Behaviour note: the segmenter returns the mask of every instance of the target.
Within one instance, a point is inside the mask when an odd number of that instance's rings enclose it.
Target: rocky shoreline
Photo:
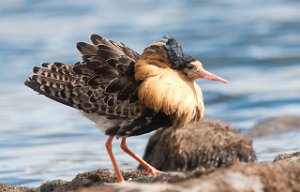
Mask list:
[[[227,191],[251,191],[255,192],[266,191],[300,191],[300,152],[285,154],[281,154],[274,158],[274,162],[266,163],[260,163],[256,162],[256,157],[250,137],[259,136],[273,133],[277,131],[296,129],[295,127],[300,128],[299,117],[295,117],[285,116],[261,122],[245,136],[241,135],[235,131],[233,127],[221,121],[203,120],[197,124],[178,129],[167,129],[157,131],[150,139],[146,148],[144,159],[160,170],[165,172],[155,177],[144,175],[142,170],[127,170],[122,172],[127,182],[119,184],[115,182],[115,176],[113,170],[101,169],[78,174],[72,181],[66,181],[56,180],[47,182],[35,189],[24,187],[18,187],[6,184],[0,184],[0,192],[56,192],[75,191],[79,192],[114,191],[197,191],[204,192]],[[275,120],[276,124],[272,124]]]

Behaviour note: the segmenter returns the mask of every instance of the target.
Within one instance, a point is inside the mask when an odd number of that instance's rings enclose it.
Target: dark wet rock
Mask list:
[[[158,131],[150,138],[143,158],[150,164],[160,170],[165,171],[192,170],[199,167],[208,168],[212,168],[223,167],[238,162],[253,162],[257,159],[250,139],[237,133],[234,128],[223,122],[204,119],[196,124],[191,124],[185,127],[176,129],[162,129]]]
[[[269,135],[278,132],[292,131],[293,130],[300,129],[300,117],[298,116],[280,116],[278,117],[273,117],[262,121],[257,123],[247,134],[247,136],[252,137],[259,137]]]
[[[289,161],[296,162],[300,162],[300,152],[295,152],[293,153],[282,153],[276,156],[274,160],[273,161],[273,162],[280,161]]]

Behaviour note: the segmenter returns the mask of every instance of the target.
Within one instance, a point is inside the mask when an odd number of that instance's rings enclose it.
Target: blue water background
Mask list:
[[[185,1],[135,0],[125,1],[63,0],[40,1],[34,0],[11,0],[0,2],[0,182],[22,185],[37,186],[46,180],[57,179],[71,179],[79,172],[102,168],[112,168],[104,146],[106,138],[102,132],[76,111],[37,94],[22,84],[30,73],[32,67],[44,62],[59,61],[72,64],[81,59],[75,47],[76,41],[88,41],[89,34],[98,33],[116,41],[122,41],[140,53],[151,42],[159,40],[161,36],[168,35],[174,36],[182,45],[185,51],[200,59],[206,68],[230,81],[229,85],[203,80],[197,81],[203,90],[206,104],[206,117],[223,120],[231,124],[244,134],[258,121],[270,117],[281,115],[300,115],[300,0],[277,0],[273,1],[263,0]],[[271,135],[254,141],[259,161],[271,161],[278,152],[300,150],[300,131]],[[134,152],[142,156],[147,140],[151,134],[130,138],[128,144]],[[137,163],[122,153],[116,140],[114,144],[114,151],[122,169],[135,168]]]

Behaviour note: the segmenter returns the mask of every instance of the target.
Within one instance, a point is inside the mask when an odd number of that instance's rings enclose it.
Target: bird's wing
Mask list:
[[[107,39],[98,35],[92,34],[91,39],[94,45],[80,42],[76,46],[82,55],[82,60],[74,65],[59,63],[45,63],[40,67],[34,67],[32,71],[36,74],[30,76],[25,82],[26,85],[39,93],[59,102],[82,111],[88,114],[96,114],[102,116],[110,120],[116,119],[121,120],[126,123],[107,128],[109,129],[105,132],[110,135],[138,135],[149,132],[166,125],[171,122],[164,113],[157,113],[141,104],[138,97],[138,84],[134,78],[134,66],[140,55],[125,45]]]
[[[82,55],[82,60],[74,65],[59,63],[45,63],[40,67],[33,67],[34,75],[31,75],[25,84],[40,93],[56,101],[83,111],[87,113],[91,113],[113,117],[113,115],[129,118],[130,114],[135,112],[133,107],[138,105],[137,90],[137,84],[134,79],[134,64],[140,55],[123,44],[120,44],[97,35],[92,35],[91,39],[94,45],[89,44],[82,42],[77,43],[77,47]]]

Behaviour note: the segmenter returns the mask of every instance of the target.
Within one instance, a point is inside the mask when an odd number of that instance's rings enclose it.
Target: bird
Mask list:
[[[120,146],[122,150],[137,161],[146,169],[146,173],[155,176],[161,173],[128,148],[126,142],[128,137],[142,135],[161,128],[182,127],[190,123],[196,122],[204,116],[204,105],[202,92],[195,80],[201,78],[227,83],[228,81],[206,70],[199,60],[184,52],[181,45],[172,36],[165,36],[159,41],[149,44],[140,55],[123,43],[117,42],[93,33],[90,37],[92,43],[78,42],[77,48],[81,54],[81,60],[73,64],[69,64],[58,62],[44,63],[39,66],[34,66],[31,75],[25,80],[24,84],[38,93],[58,102],[78,110],[86,117],[96,124],[108,136],[105,146],[113,166],[118,182],[125,182],[112,151],[112,142],[114,138],[121,139]]]

